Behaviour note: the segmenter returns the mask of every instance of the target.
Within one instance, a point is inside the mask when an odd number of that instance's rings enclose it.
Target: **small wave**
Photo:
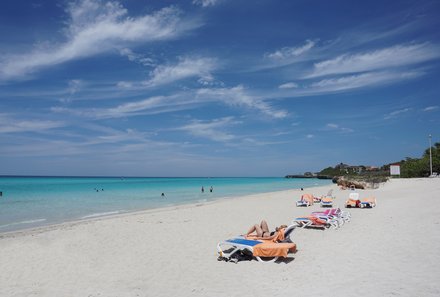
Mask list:
[[[37,219],[33,220],[29,220],[18,222],[16,222],[4,225],[1,225],[0,228],[3,228],[16,225],[25,224],[29,224],[41,222],[46,221],[46,219]]]
[[[98,217],[110,215],[117,214],[123,211],[112,211],[110,212],[96,213],[88,215],[81,217],[81,219],[85,219]]]

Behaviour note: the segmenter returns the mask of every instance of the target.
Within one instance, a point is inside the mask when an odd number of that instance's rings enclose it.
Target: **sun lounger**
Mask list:
[[[335,197],[333,195],[333,189],[330,189],[327,193],[326,195],[323,195],[319,197],[314,196],[314,203],[319,203],[323,200],[322,199],[326,198],[330,198],[335,199]]]
[[[321,207],[333,207],[333,198],[329,197],[324,197],[322,198],[320,203]]]
[[[376,198],[373,197],[360,199],[359,197],[359,193],[350,193],[349,198],[346,202],[345,205],[346,208],[372,208],[376,206],[377,204]]]
[[[376,198],[372,197],[370,198],[365,198],[361,199],[361,201],[359,205],[360,208],[372,208],[376,206],[377,205]]]
[[[248,237],[240,236],[217,243],[217,250],[219,254],[219,260],[234,261],[235,257],[239,253],[246,253],[251,255],[256,258],[260,262],[273,262],[281,257],[286,258],[289,252],[296,252],[296,244],[291,241],[290,236],[293,231],[297,226],[296,224],[288,226],[276,239],[272,240],[253,239],[254,237],[250,236]]]
[[[296,224],[301,228],[317,228],[326,229],[330,227],[331,225],[328,221],[328,220],[321,218],[317,216],[314,216],[310,215],[312,216],[301,217],[297,218],[292,221],[292,224]]]
[[[346,201],[345,206],[347,208],[354,208],[359,207],[360,201],[359,197],[359,193],[354,192],[349,194],[349,199]]]
[[[344,224],[346,222],[350,221],[351,217],[350,213],[349,212],[345,212],[339,209],[340,208],[334,209],[336,208],[332,209],[329,209],[325,211],[319,212],[313,212],[311,215],[328,221],[334,228],[338,228]]]
[[[297,208],[299,206],[310,206],[314,204],[314,196],[311,194],[304,194],[301,196],[301,200],[297,201],[296,204]]]
[[[348,211],[344,211],[339,208],[331,208],[333,209],[328,209],[324,211],[314,212],[312,212],[312,215],[318,214],[320,215],[324,215],[333,216],[337,217],[341,219],[345,222],[347,222],[351,220],[351,215]]]

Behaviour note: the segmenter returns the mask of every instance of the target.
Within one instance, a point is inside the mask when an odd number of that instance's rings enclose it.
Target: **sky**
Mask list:
[[[411,157],[420,157],[429,144],[429,133],[433,143],[440,140],[440,1],[400,1],[228,0],[135,1],[80,0],[73,1],[3,0],[0,5],[0,175],[161,176],[281,176],[309,171],[316,172],[341,162],[352,165],[379,166]]]

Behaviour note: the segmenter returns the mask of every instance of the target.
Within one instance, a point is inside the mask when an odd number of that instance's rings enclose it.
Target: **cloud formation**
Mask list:
[[[328,123],[326,126],[326,129],[329,130],[333,130],[345,133],[354,132],[354,130],[350,128],[342,127],[341,127],[337,124],[332,123]]]
[[[306,40],[305,44],[301,46],[293,47],[284,47],[271,53],[267,53],[265,56],[270,59],[277,61],[284,60],[299,56],[305,53],[315,46],[316,42],[311,40]]]
[[[403,80],[408,79],[415,78],[420,76],[424,74],[424,72],[420,71],[394,72],[390,71],[385,71],[381,72],[369,72],[360,74],[324,79],[311,83],[305,93],[306,94],[308,93],[313,94],[331,92],[355,89],[368,86],[381,85]]]
[[[51,129],[61,127],[65,125],[63,122],[54,121],[36,120],[25,120],[14,118],[6,114],[0,114],[0,133],[8,133],[31,132],[40,132]]]
[[[99,0],[81,0],[72,3],[67,7],[66,11],[69,16],[65,30],[65,41],[60,43],[47,43],[43,46],[36,47],[28,53],[17,55],[6,55],[0,61],[0,80],[4,80],[22,77],[46,67],[61,64],[71,60],[89,57],[116,49],[124,48],[128,45],[165,40],[179,37],[183,33],[200,26],[196,21],[188,21],[180,19],[181,11],[174,7],[164,8],[151,14],[137,17],[129,17],[126,9],[118,2],[106,2]]]
[[[394,118],[400,115],[408,112],[412,110],[411,108],[405,108],[403,109],[397,110],[389,113],[384,116],[384,119],[389,119]]]
[[[234,125],[240,124],[242,122],[237,121],[232,117],[226,117],[218,119],[214,119],[210,121],[206,121],[194,120],[191,123],[176,129],[179,130],[185,131],[195,136],[204,138],[219,142],[228,142],[236,138],[235,136],[225,131],[227,127]]]
[[[198,5],[204,7],[214,6],[215,5],[219,2],[221,1],[217,0],[193,0],[192,3],[196,5]]]
[[[306,78],[311,78],[333,74],[338,74],[357,73],[390,68],[416,64],[439,58],[440,56],[440,49],[438,46],[427,43],[423,43],[419,44],[398,45],[387,48],[362,53],[350,54],[344,54],[332,59],[319,62],[314,64],[314,68],[312,72],[304,77]]]
[[[425,112],[427,112],[436,110],[440,107],[438,106],[430,106],[425,108],[422,110]]]
[[[211,72],[217,67],[217,63],[215,59],[209,58],[192,58],[186,57],[180,59],[178,63],[174,65],[161,65],[155,68],[150,74],[151,78],[143,83],[144,85],[149,87],[153,87],[166,84],[183,79],[191,77],[198,77],[203,81],[207,81],[212,80],[212,76]]]
[[[292,82],[288,82],[288,83],[283,84],[278,87],[281,89],[288,89],[297,88],[299,87],[297,83]]]
[[[201,89],[197,91],[197,97],[205,99],[218,100],[223,102],[228,105],[253,109],[257,110],[270,117],[279,119],[287,117],[288,113],[286,110],[278,109],[272,106],[268,101],[263,99],[258,96],[253,95],[249,94],[243,86],[240,85],[235,87],[229,88],[223,88]]]

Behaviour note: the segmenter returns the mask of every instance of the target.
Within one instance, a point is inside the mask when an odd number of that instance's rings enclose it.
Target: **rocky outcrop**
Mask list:
[[[363,177],[354,179],[349,177],[340,176],[338,177],[334,177],[333,180],[334,183],[337,183],[337,185],[345,188],[349,188],[353,187],[357,189],[366,189],[370,188],[371,189],[378,188],[380,184],[385,182],[389,179],[386,177],[381,176]]]
[[[351,180],[347,179],[344,177],[337,177],[336,180],[337,185],[345,188],[349,188],[353,187],[357,189],[363,189],[367,188],[367,183],[360,181]]]

